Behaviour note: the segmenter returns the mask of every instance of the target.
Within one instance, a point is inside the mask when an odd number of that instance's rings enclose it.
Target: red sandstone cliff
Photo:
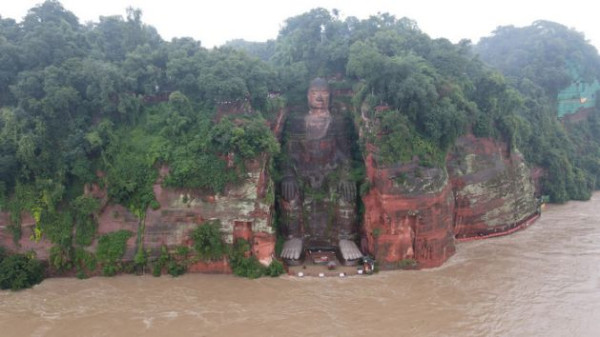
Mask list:
[[[492,140],[466,135],[458,139],[453,150],[447,155],[447,168],[428,168],[420,166],[415,162],[384,166],[378,164],[374,158],[375,147],[369,146],[366,158],[367,176],[371,190],[362,198],[365,205],[364,234],[369,252],[379,260],[383,267],[393,268],[402,264],[403,260],[414,259],[420,267],[439,266],[455,252],[454,239],[485,236],[511,232],[536,213],[535,189],[531,172],[518,152],[508,153],[506,144]]]
[[[455,200],[454,232],[457,238],[464,238],[487,235],[509,231],[517,226],[536,212],[535,188],[532,178],[532,173],[525,163],[521,154],[516,151],[508,153],[506,144],[488,139],[477,138],[472,135],[467,135],[459,138],[455,144],[454,150],[448,155],[447,166],[451,179]]]
[[[366,158],[367,178],[371,185],[370,191],[362,198],[365,205],[364,228],[369,250],[384,268],[393,268],[403,261],[416,260],[421,267],[430,267],[439,266],[455,253],[454,238],[452,228],[453,198],[446,171],[439,168],[425,168],[413,163],[383,167],[379,167],[370,153]]]
[[[10,219],[10,214],[6,212],[0,212],[0,246],[7,248],[11,251],[26,253],[24,252],[34,251],[38,259],[46,260],[49,256],[49,251],[52,246],[51,242],[43,237],[38,241],[34,240],[35,219],[29,214],[24,211],[21,215],[21,236],[18,241],[18,245],[15,245],[12,232],[9,227],[11,223]]]
[[[196,189],[176,189],[162,187],[162,177],[168,173],[168,168],[161,168],[160,177],[153,187],[155,196],[160,205],[157,210],[147,209],[143,223],[123,205],[107,203],[106,191],[96,185],[86,186],[85,192],[101,200],[102,208],[98,215],[98,226],[95,240],[88,249],[94,252],[99,237],[104,234],[125,229],[135,234],[127,241],[127,248],[123,259],[132,261],[137,251],[137,235],[141,235],[143,247],[155,257],[159,255],[161,246],[165,245],[170,248],[182,245],[191,246],[192,242],[189,236],[192,230],[207,220],[220,220],[222,233],[226,242],[231,243],[237,238],[247,239],[251,246],[252,253],[263,264],[268,265],[273,257],[276,238],[271,223],[273,208],[273,183],[267,172],[268,157],[261,156],[255,160],[245,162],[247,175],[241,184],[227,186],[223,192],[218,194],[208,194]],[[39,241],[31,240],[34,235],[35,221],[30,214],[23,213],[21,217],[21,238],[15,245],[10,227],[10,214],[0,211],[0,245],[14,252],[22,253],[34,251],[39,259],[46,260],[53,245],[43,234]],[[226,260],[208,263],[199,262],[189,267],[190,271],[219,272],[230,272]],[[285,109],[279,109],[270,123],[275,136],[280,137]],[[242,110],[230,111],[221,107],[218,113],[234,115]],[[248,106],[246,104],[233,104],[235,108]]]
[[[250,242],[255,256],[262,262],[266,264],[271,262],[275,241],[275,234],[270,224],[271,219],[272,205],[265,200],[266,193],[269,182],[265,167],[266,159],[247,163],[248,176],[242,184],[235,186],[228,186],[222,194],[208,195],[192,189],[170,189],[162,187],[159,183],[154,185],[155,195],[161,206],[158,210],[148,210],[146,214],[145,229],[143,240],[145,249],[158,250],[162,245],[173,246],[184,244],[188,246],[191,242],[188,236],[192,229],[205,221],[216,219],[220,220],[226,242],[232,243],[234,239],[239,237],[246,239]]]
[[[228,186],[222,194],[208,195],[192,189],[173,189],[161,187],[160,180],[154,185],[155,198],[162,205],[158,210],[147,209],[142,234],[144,249],[149,249],[154,256],[158,256],[161,246],[165,245],[171,248],[181,245],[191,246],[190,232],[206,220],[219,219],[222,226],[221,230],[227,242],[231,243],[237,237],[243,238],[251,242],[252,252],[263,264],[270,264],[274,252],[275,234],[271,226],[272,203],[267,202],[266,195],[270,179],[266,174],[266,158],[247,163],[247,177],[242,184],[235,186]],[[51,242],[43,236],[38,242],[31,239],[36,221],[27,213],[22,214],[21,226],[22,234],[17,246],[13,241],[11,232],[7,228],[10,222],[8,213],[0,213],[0,245],[16,252],[34,251],[40,259],[48,259]],[[98,226],[96,238],[89,249],[94,250],[100,235],[124,229],[137,234],[140,227],[140,220],[122,205],[108,204],[103,207],[98,216]],[[134,235],[128,240],[124,260],[132,260],[137,250],[137,237]],[[211,264],[199,264],[191,270],[214,271],[227,271],[227,267],[218,262]],[[97,197],[102,198],[104,191],[96,189],[93,193]]]

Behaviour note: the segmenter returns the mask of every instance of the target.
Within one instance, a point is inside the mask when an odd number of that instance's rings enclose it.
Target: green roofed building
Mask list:
[[[575,113],[582,109],[591,108],[595,107],[596,97],[600,88],[600,83],[596,80],[590,83],[584,81],[580,75],[580,72],[572,64],[568,64],[569,69],[573,80],[571,85],[559,92],[557,97],[558,103],[558,117],[561,118],[566,115]]]

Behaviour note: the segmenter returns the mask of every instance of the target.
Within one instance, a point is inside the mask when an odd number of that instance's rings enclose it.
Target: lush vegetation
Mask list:
[[[168,165],[170,173],[163,179],[166,186],[191,187],[219,193],[228,183],[235,183],[245,176],[244,160],[263,154],[276,154],[280,148],[260,111],[268,111],[269,102],[267,95],[278,78],[272,67],[256,58],[230,48],[208,50],[200,47],[200,42],[185,38],[164,42],[154,29],[141,22],[141,11],[130,9],[125,19],[119,16],[103,17],[96,24],[84,25],[57,1],[49,0],[31,9],[21,23],[0,17],[0,209],[11,212],[10,228],[16,244],[21,237],[20,214],[25,211],[33,215],[37,223],[33,239],[48,238],[53,244],[51,266],[59,270],[80,266],[76,252],[92,244],[96,234],[98,213],[106,201],[83,192],[93,186],[106,189],[110,202],[122,204],[138,217],[142,227],[146,209],[161,207],[154,197],[152,186],[157,180],[159,167]],[[216,114],[217,106],[222,103],[239,104],[249,108],[238,118],[222,118]],[[235,158],[233,167],[223,159],[227,154]]]
[[[276,260],[273,260],[270,265],[266,267],[261,264],[256,257],[250,254],[250,245],[245,239],[238,239],[233,245],[230,250],[229,257],[229,262],[234,274],[234,275],[253,279],[265,276],[276,277],[284,273],[285,271],[282,263]]]
[[[210,222],[198,227],[192,231],[191,237],[194,242],[194,248],[200,258],[206,261],[221,259],[226,254],[227,248],[223,240],[220,232],[221,230],[221,225],[219,221],[213,221],[215,222]]]
[[[112,276],[121,271],[122,267],[121,261],[125,252],[127,241],[134,234],[129,231],[123,230],[119,230],[119,231],[108,233],[101,236],[98,240],[98,246],[96,252],[97,261],[101,264],[103,276]]]
[[[530,163],[542,167],[545,171],[543,182],[544,193],[549,195],[552,201],[561,202],[571,199],[589,200],[591,191],[600,187],[600,137],[598,120],[600,116],[598,108],[591,111],[586,121],[572,123],[557,120],[557,94],[575,80],[569,70],[569,65],[576,65],[582,80],[590,83],[600,78],[600,58],[596,49],[587,42],[582,34],[556,23],[544,21],[539,21],[527,27],[519,28],[511,26],[498,28],[491,37],[482,39],[476,48],[482,59],[500,70],[506,77],[508,84],[519,92],[520,96],[516,111],[518,117],[514,122],[518,130],[513,137],[518,148],[523,152]]]
[[[163,245],[160,249],[160,254],[153,264],[152,274],[157,277],[161,276],[165,271],[169,274],[174,277],[180,276],[186,272],[189,264],[194,260],[190,258],[190,249],[185,246],[178,246],[174,251],[170,252],[168,248]]]
[[[367,131],[365,140],[377,146],[380,163],[407,162],[417,157],[423,166],[444,166],[445,155],[458,136],[470,132],[479,137],[490,137],[505,141],[510,151],[519,149],[530,163],[543,169],[542,192],[555,202],[563,202],[570,199],[588,200],[592,191],[600,186],[600,135],[598,131],[598,108],[591,110],[587,122],[558,121],[557,116],[557,94],[575,80],[569,70],[577,69],[582,80],[590,83],[600,78],[600,58],[596,49],[587,42],[582,34],[559,24],[540,20],[525,28],[501,27],[490,37],[484,38],[476,47],[465,41],[453,44],[444,39],[432,39],[420,30],[414,21],[382,14],[361,21],[351,17],[342,20],[333,12],[316,9],[288,20],[274,44],[266,43],[262,51],[254,45],[235,44],[256,55],[272,52],[271,61],[277,68],[289,102],[300,101],[302,91],[293,85],[316,75],[339,79],[345,75],[344,82],[354,82],[356,120]]]
[[[276,260],[266,267],[261,264],[256,257],[251,254],[250,244],[245,239],[237,239],[232,246],[226,245],[222,236],[220,222],[215,221],[204,223],[192,231],[191,238],[195,241],[193,245],[198,257],[202,260],[207,261],[222,259],[226,256],[235,275],[250,278],[256,278],[264,276],[276,277],[284,273],[284,269],[282,263]]]
[[[322,9],[316,9],[288,20],[276,41],[271,61],[278,70],[284,90],[290,103],[301,101],[305,87],[300,85],[316,75],[336,79],[333,85],[352,83],[355,94],[353,100],[357,123],[362,124],[366,134],[364,140],[378,146],[380,163],[385,164],[410,161],[416,156],[426,166],[443,166],[445,155],[457,137],[471,131],[477,135],[511,141],[515,132],[516,107],[519,101],[518,93],[508,87],[500,74],[487,67],[474,55],[469,40],[454,44],[445,39],[432,39],[420,30],[415,22],[407,18],[398,19],[385,13],[362,20],[351,17],[341,20],[335,11],[331,13]],[[256,46],[245,46],[238,43],[241,47],[259,55]]]
[[[6,289],[17,290],[30,287],[42,281],[44,269],[40,261],[36,260],[34,256],[30,256],[21,254],[9,254],[0,246],[0,289]]]

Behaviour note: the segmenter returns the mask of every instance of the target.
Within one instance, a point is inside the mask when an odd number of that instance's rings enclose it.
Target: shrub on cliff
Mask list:
[[[185,246],[177,246],[174,252],[170,252],[166,245],[160,247],[160,256],[154,261],[152,270],[153,276],[158,277],[162,274],[165,269],[170,276],[176,277],[184,274],[187,270],[188,265],[191,261],[189,248]]]
[[[68,270],[72,268],[72,248],[69,246],[66,247],[61,245],[54,245],[50,250],[49,262],[50,266],[58,271]]]
[[[74,262],[77,273],[77,277],[81,279],[88,277],[88,273],[95,271],[97,263],[96,257],[94,254],[87,251],[81,247],[76,247],[74,255]]]
[[[108,233],[101,236],[98,241],[98,245],[96,253],[97,260],[102,266],[102,273],[106,276],[112,276],[123,269],[119,261],[123,256],[125,252],[127,240],[134,234],[126,230],[119,230],[119,231]]]
[[[276,260],[273,260],[269,266],[268,266],[266,271],[266,275],[273,277],[277,277],[285,273],[285,271],[284,267],[282,263]]]
[[[227,252],[227,248],[220,233],[221,227],[220,220],[206,222],[192,231],[191,237],[194,242],[193,246],[200,258],[206,261],[221,259]]]
[[[0,289],[6,289],[17,290],[30,287],[41,282],[43,279],[43,274],[44,270],[40,261],[35,259],[34,257],[21,254],[7,255],[2,248],[0,251]]]
[[[265,275],[266,268],[261,264],[255,256],[248,257],[239,257],[230,259],[231,266],[233,271],[234,275],[242,277],[246,277],[252,279],[259,278]]]
[[[76,230],[74,238],[75,243],[82,246],[88,246],[92,243],[97,227],[97,219],[95,215],[100,208],[100,204],[99,200],[89,195],[81,195],[73,200],[71,204],[73,210],[73,214]]]
[[[231,248],[229,255],[229,262],[233,272],[237,276],[250,278],[252,279],[267,276],[276,277],[282,275],[285,271],[282,263],[276,260],[273,260],[270,265],[266,267],[259,262],[256,256],[250,255],[249,257],[250,245],[245,239],[238,239]]]
[[[153,276],[158,277],[160,277],[162,273],[164,268],[167,264],[170,258],[169,251],[168,253],[168,249],[164,244],[160,249],[160,254],[158,258],[154,261],[153,266],[152,272]]]
[[[266,269],[258,260],[255,256],[247,256],[250,249],[250,245],[245,239],[238,239],[231,248],[229,256],[229,262],[233,272],[237,276],[251,278],[251,279],[258,278],[264,275],[266,271]]]

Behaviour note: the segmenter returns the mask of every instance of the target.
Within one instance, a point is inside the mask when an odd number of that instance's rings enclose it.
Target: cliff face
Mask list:
[[[106,204],[99,213],[97,235],[90,249],[95,250],[98,236],[123,229],[142,236],[143,247],[151,252],[151,256],[158,256],[162,245],[172,248],[182,245],[191,246],[190,232],[207,220],[219,219],[221,223],[221,230],[226,242],[231,243],[237,238],[245,238],[251,245],[253,254],[264,264],[269,264],[272,258],[275,242],[275,234],[271,226],[272,203],[266,201],[268,187],[270,181],[265,168],[266,158],[246,163],[247,177],[241,185],[227,187],[223,194],[212,195],[204,194],[197,190],[170,189],[162,187],[159,180],[154,186],[155,197],[161,206],[158,210],[147,209],[143,226],[138,218],[121,205]],[[9,222],[9,213],[1,213],[0,219],[0,244],[16,252],[34,251],[39,259],[47,259],[52,245],[43,235],[39,242],[31,240],[36,222],[29,214],[23,213],[21,223],[22,234],[18,245],[14,244],[11,232],[7,229]],[[206,271],[225,272],[229,270],[226,264],[220,261],[213,263],[198,263],[189,269],[196,271]],[[124,260],[133,260],[137,249],[137,236],[134,235],[128,240]],[[88,192],[100,199],[105,198],[105,191],[97,188],[90,188]]]
[[[120,230],[127,230],[133,233],[127,242],[123,260],[128,261],[133,260],[141,242],[145,251],[149,252],[151,259],[159,256],[163,245],[172,250],[179,246],[191,247],[193,243],[190,235],[192,230],[209,220],[220,220],[221,232],[226,243],[233,243],[238,237],[249,241],[252,253],[262,264],[267,265],[272,261],[276,239],[275,231],[272,227],[274,196],[273,182],[267,170],[268,157],[264,154],[253,160],[244,161],[246,175],[239,184],[226,186],[222,193],[210,194],[197,189],[176,189],[163,187],[163,179],[168,173],[168,167],[162,167],[159,172],[159,177],[153,187],[155,198],[161,206],[155,210],[147,208],[143,222],[123,205],[109,203],[106,190],[95,184],[85,186],[84,194],[92,196],[100,201],[101,209],[96,216],[98,224],[94,240],[86,250],[96,252],[99,236]],[[33,240],[36,221],[30,214],[23,212],[20,223],[21,237],[15,245],[11,228],[11,214],[0,211],[0,245],[16,253],[25,253],[33,251],[39,259],[47,260],[54,245],[43,233],[39,240]],[[187,266],[189,272],[210,272],[227,273],[232,272],[226,259],[206,263],[200,261]],[[249,103],[244,101],[218,105],[216,117],[220,118],[226,115],[232,116],[252,113]],[[281,132],[286,113],[282,105],[271,112],[268,122],[271,130],[277,138],[281,140]],[[225,160],[232,163],[234,154],[229,154]]]
[[[458,139],[453,150],[448,155],[446,168],[428,168],[420,166],[414,160],[410,163],[385,166],[378,165],[373,154],[377,150],[369,145],[366,158],[367,178],[370,184],[370,191],[362,198],[365,205],[364,228],[365,246],[380,262],[384,269],[405,265],[403,261],[415,260],[420,268],[439,266],[455,253],[455,238],[463,239],[508,233],[518,228],[536,213],[535,189],[531,172],[519,153],[508,153],[506,144],[487,139],[466,135]]]
[[[452,228],[453,199],[446,171],[439,168],[423,168],[414,163],[389,167],[378,167],[371,153],[366,159],[367,176],[371,184],[370,191],[362,198],[365,205],[364,227],[369,251],[373,253],[384,268],[392,268],[402,261],[416,260],[423,267],[439,266],[455,252],[454,240]]]
[[[455,197],[455,209],[454,230],[457,238],[465,238],[477,236],[483,236],[510,230],[518,225],[536,212],[535,188],[531,176],[531,171],[526,165],[522,156],[517,152],[507,153],[507,148],[505,144],[486,139],[477,138],[471,135],[458,138],[454,151],[450,153],[447,159],[447,167],[451,177],[452,187]]]
[[[50,241],[42,237],[42,239],[38,241],[33,240],[35,224],[36,224],[35,219],[29,214],[24,211],[21,215],[21,235],[17,245],[14,244],[12,231],[9,228],[11,222],[10,218],[11,214],[4,212],[0,212],[0,245],[14,252],[18,252],[25,253],[33,250],[36,254],[37,258],[44,260],[48,259],[50,250],[52,246]]]
[[[254,255],[262,262],[266,264],[271,262],[275,241],[274,232],[271,226],[272,204],[265,201],[269,180],[266,174],[265,167],[266,159],[246,164],[248,175],[242,184],[226,188],[223,194],[211,195],[203,194],[196,190],[178,190],[163,188],[160,183],[154,185],[155,196],[161,205],[160,210],[147,210],[143,240],[145,248],[157,251],[162,245],[172,246],[193,244],[188,236],[191,230],[206,221],[217,219],[221,221],[221,230],[227,243],[231,243],[237,238],[247,239],[251,245]]]
[[[530,171],[518,151],[508,152],[506,144],[492,140],[466,135],[458,139],[446,159],[446,167],[424,167],[419,165],[417,157],[409,163],[384,165],[376,161],[376,148],[368,143],[365,155],[366,178],[371,187],[362,197],[365,208],[361,230],[363,253],[374,255],[383,268],[394,268],[413,265],[415,261],[419,267],[439,266],[455,253],[455,240],[484,237],[508,233],[529,222],[537,209],[533,179],[540,174]],[[99,214],[97,236],[89,250],[94,251],[100,235],[124,229],[135,234],[128,241],[124,260],[133,260],[137,249],[139,235],[144,248],[157,257],[161,247],[191,246],[190,232],[207,220],[220,220],[225,240],[230,244],[237,238],[246,239],[251,245],[253,254],[264,264],[269,264],[273,256],[276,238],[271,222],[273,215],[273,185],[266,168],[267,158],[263,156],[254,161],[246,161],[247,176],[241,184],[227,187],[223,193],[214,195],[191,189],[174,189],[162,187],[161,180],[169,171],[164,167],[154,187],[154,194],[161,207],[156,210],[148,209],[143,223],[122,205],[107,204],[106,192],[96,186],[88,187],[86,192],[101,200],[104,206]],[[25,212],[21,217],[21,238],[16,246],[9,228],[10,217],[9,213],[0,213],[0,244],[16,252],[34,251],[40,259],[47,259],[52,245],[44,236],[37,242],[31,239],[34,235],[35,219]],[[218,272],[230,272],[228,263],[224,260],[211,263],[197,263],[189,267],[189,271]],[[285,113],[283,108],[278,113],[270,128],[280,140]],[[359,128],[360,136],[372,131]]]

